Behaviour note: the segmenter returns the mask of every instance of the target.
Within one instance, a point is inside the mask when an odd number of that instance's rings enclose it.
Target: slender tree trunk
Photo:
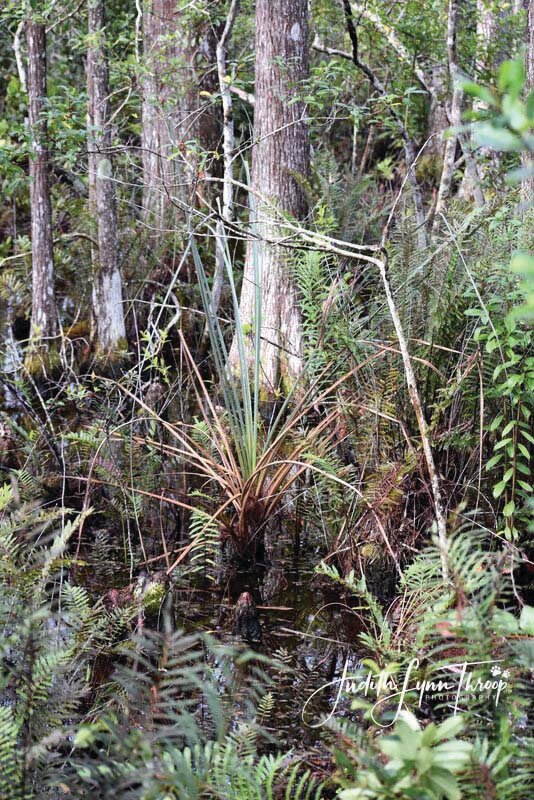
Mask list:
[[[526,27],[526,42],[525,65],[526,78],[525,95],[528,96],[529,92],[534,91],[534,0],[525,0],[525,6],[527,14]],[[534,203],[534,158],[532,153],[525,153],[523,157],[523,166],[530,170],[531,174],[523,180],[521,188],[522,200],[525,208],[531,207]]]
[[[215,64],[216,37],[212,25],[191,18],[191,4],[174,0],[149,0],[143,15],[143,79],[142,120],[143,211],[146,224],[152,229],[153,239],[160,241],[180,222],[184,223],[188,208],[197,205],[196,193],[198,189],[199,170],[198,145],[211,152],[216,149],[221,126],[212,109],[201,98],[200,91],[210,93],[217,88],[216,71],[203,68]]]
[[[482,82],[486,82],[490,66],[488,51],[497,34],[498,10],[489,0],[476,0],[476,31],[477,45],[475,62],[476,72]],[[467,198],[474,196],[476,201],[476,190],[480,180],[484,181],[489,171],[488,167],[492,164],[495,171],[499,168],[499,153],[487,147],[480,147],[477,152],[478,156],[478,168],[479,182],[475,183],[473,176],[466,168],[458,193],[460,197]],[[475,99],[473,106],[473,111],[480,111],[484,109],[485,105],[480,99]],[[474,142],[471,142],[471,148],[475,147]],[[498,63],[504,59],[503,54]]]
[[[457,143],[457,131],[461,123],[461,114],[463,95],[463,91],[459,83],[460,76],[457,61],[457,53],[456,40],[457,32],[458,0],[449,0],[447,35],[447,50],[450,86],[452,94],[449,116],[453,129],[450,133],[446,143],[441,177],[434,215],[433,230],[439,229],[441,222],[440,216],[450,192],[453,178]]]
[[[443,152],[442,140],[444,131],[449,127],[449,117],[445,106],[446,88],[447,83],[446,76],[447,69],[445,65],[440,63],[436,65],[428,71],[428,78],[432,91],[427,120],[427,135],[431,138],[427,147],[427,152],[431,153],[438,158],[441,159]]]
[[[287,254],[279,244],[273,244],[281,235],[277,222],[277,215],[290,215],[298,219],[304,219],[308,205],[299,178],[307,176],[309,167],[309,141],[304,102],[295,99],[300,85],[308,76],[308,0],[256,0],[256,22],[255,103],[252,160],[253,233],[260,239],[248,245],[240,305],[241,320],[245,325],[253,322],[255,289],[254,280],[254,257],[261,262],[262,280],[261,382],[266,395],[276,391],[280,384],[285,390],[300,375],[302,342],[300,317],[296,289],[292,280]],[[237,344],[235,339],[230,354],[230,367],[235,370],[240,369]]]
[[[225,257],[225,223],[229,223],[233,220],[234,202],[234,163],[235,155],[234,151],[235,143],[232,94],[227,79],[227,46],[240,5],[240,0],[232,0],[225,26],[216,48],[217,71],[223,111],[223,155],[224,163],[222,204],[221,213],[216,225],[216,236],[215,269],[210,307],[211,314],[217,314],[223,282]]]
[[[105,13],[103,0],[89,0],[88,13],[88,35],[89,43],[87,56],[89,203],[91,215],[96,220],[98,248],[93,249],[93,289],[92,296],[93,338],[96,352],[107,356],[125,347],[125,330],[122,281],[118,261],[118,241],[115,185],[113,180],[112,145],[112,134],[109,118],[109,74],[105,46]]]
[[[47,125],[45,116],[46,84],[46,37],[45,24],[30,16],[26,24],[26,37],[28,56],[28,69],[27,82],[29,105],[29,124],[31,144],[30,165],[30,190],[32,257],[32,297],[31,338],[34,346],[57,335],[57,314],[54,293],[54,273],[52,223],[52,212],[49,183],[48,166]]]

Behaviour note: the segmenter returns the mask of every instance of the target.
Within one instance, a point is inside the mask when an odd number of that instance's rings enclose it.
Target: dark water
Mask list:
[[[184,564],[181,576],[174,574],[173,603],[176,628],[187,633],[206,633],[222,644],[245,646],[234,633],[234,607],[239,596],[245,591],[250,593],[257,607],[262,630],[262,642],[245,645],[267,661],[260,664],[267,677],[263,689],[253,673],[256,666],[253,659],[246,669],[231,665],[232,685],[222,676],[219,682],[222,695],[227,697],[232,723],[236,726],[246,721],[250,714],[240,696],[252,684],[259,686],[255,700],[256,708],[260,705],[256,721],[270,733],[279,748],[315,746],[324,736],[326,728],[314,726],[330,713],[337,697],[340,677],[347,661],[351,672],[364,653],[358,639],[360,629],[358,617],[350,607],[350,599],[343,597],[341,588],[315,572],[315,568],[323,556],[324,543],[311,535],[303,538],[296,548],[292,533],[281,531],[269,546],[266,560],[246,569],[227,563],[219,563],[210,580],[191,575],[190,565]],[[108,531],[91,530],[82,547],[87,568],[79,570],[78,579],[93,592],[103,594],[110,589],[128,585],[134,576],[124,565],[124,548]],[[350,713],[350,700],[346,696],[335,711],[338,717]],[[214,674],[222,675],[223,671],[214,666]],[[136,554],[131,563],[138,563]]]
[[[346,661],[353,668],[358,660],[358,621],[355,614],[340,596],[339,587],[329,587],[327,580],[315,574],[315,566],[321,558],[312,543],[301,548],[298,556],[294,555],[290,541],[278,540],[275,551],[270,551],[268,564],[258,564],[246,570],[226,567],[219,584],[195,589],[177,586],[175,593],[176,624],[187,632],[199,631],[208,632],[224,643],[236,643],[236,637],[233,632],[233,611],[235,602],[243,591],[250,592],[257,606],[263,634],[261,643],[251,645],[257,652],[282,665],[284,669],[271,666],[265,668],[273,683],[264,690],[272,702],[271,713],[259,721],[274,735],[279,746],[314,745],[321,738],[325,727],[313,727],[330,713],[335,703],[341,674]],[[350,710],[345,699],[336,710],[336,715],[344,715]]]

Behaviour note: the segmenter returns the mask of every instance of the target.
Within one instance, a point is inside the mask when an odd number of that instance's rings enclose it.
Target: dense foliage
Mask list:
[[[484,0],[385,0],[243,1],[7,0],[0,9],[0,647],[0,798],[278,799],[527,800],[533,793],[532,681],[534,668],[532,445],[534,274],[534,62],[531,3]]]

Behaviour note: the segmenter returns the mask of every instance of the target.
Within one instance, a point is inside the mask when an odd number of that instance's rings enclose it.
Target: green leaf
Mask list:
[[[493,495],[495,499],[497,499],[502,495],[506,488],[507,482],[503,480],[496,484],[493,488]]]
[[[433,751],[434,757],[434,764],[439,767],[453,771],[463,768],[469,761],[470,755],[472,748],[472,744],[458,739],[454,739],[446,742],[435,747]]]
[[[495,445],[494,450],[498,450],[504,447],[511,442],[512,442],[512,437],[507,437],[509,438],[502,439]]]
[[[476,142],[481,146],[491,147],[493,150],[508,152],[518,152],[522,150],[522,146],[521,139],[515,134],[506,128],[499,128],[489,123],[481,123],[474,126],[473,135]]]
[[[461,800],[461,793],[456,778],[448,769],[438,768],[433,768],[427,779],[429,784],[436,789],[436,796],[444,795],[449,800]]]
[[[464,92],[473,97],[477,97],[490,106],[497,106],[497,99],[493,93],[488,87],[474,83],[475,82],[464,81],[462,85]]]
[[[521,132],[528,129],[529,123],[524,104],[517,98],[507,96],[503,98],[502,108],[503,112],[506,117],[511,128],[519,132]]]
[[[90,746],[94,741],[95,737],[93,728],[90,726],[82,725],[76,733],[74,740],[74,747],[84,748]]]
[[[501,436],[506,436],[512,429],[517,424],[516,420],[511,420],[505,427],[502,432]]]
[[[502,609],[495,609],[493,615],[493,621],[496,625],[497,630],[506,633],[516,633],[518,629],[518,621],[514,615],[509,612]]]
[[[525,80],[525,67],[522,57],[517,59],[504,61],[501,65],[498,72],[498,86],[501,91],[506,92],[514,98],[519,96],[522,90]]]
[[[493,420],[490,425],[489,430],[491,431],[495,431],[500,425],[502,421],[504,416],[503,414],[498,414]]]
[[[526,459],[528,462],[530,459],[530,454],[527,448],[522,443],[518,443],[518,448],[519,450],[523,455]]]
[[[483,309],[479,308],[470,308],[464,311],[464,315],[470,317],[478,317],[476,318],[483,316],[485,313]]]
[[[460,733],[464,726],[464,722],[462,714],[449,717],[442,723],[438,726],[435,741],[440,741],[454,737]]]
[[[514,500],[510,500],[505,506],[503,509],[503,516],[505,517],[509,517],[513,515],[515,511],[515,502]]]
[[[497,464],[504,458],[504,454],[502,453],[498,453],[491,458],[490,458],[485,467],[486,471],[488,471],[494,467]]]
[[[534,257],[526,251],[516,251],[513,256],[510,263],[511,270],[515,273],[526,275],[534,275]]]
[[[519,620],[519,626],[521,631],[529,635],[534,635],[534,607],[526,605],[522,608]]]

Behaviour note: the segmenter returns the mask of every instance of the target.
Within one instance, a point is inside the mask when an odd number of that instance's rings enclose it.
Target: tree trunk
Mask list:
[[[427,136],[431,137],[426,149],[426,152],[430,153],[439,160],[443,157],[443,146],[442,141],[444,132],[449,126],[449,119],[445,105],[447,78],[446,77],[447,69],[443,64],[439,63],[428,71],[428,77],[433,90],[430,100],[427,121]]]
[[[295,99],[299,86],[308,76],[308,0],[256,0],[255,67],[255,102],[251,176],[253,204],[252,212],[253,234],[259,238],[257,244],[248,244],[240,306],[241,321],[246,325],[253,323],[255,290],[254,281],[254,252],[262,268],[262,316],[260,358],[260,379],[264,393],[269,396],[276,391],[281,383],[284,389],[299,376],[301,368],[302,335],[296,289],[292,280],[288,254],[283,247],[272,243],[282,235],[277,221],[285,214],[302,220],[307,210],[306,198],[299,179],[307,177],[309,166],[309,141],[304,102]],[[237,342],[234,338],[230,356],[230,365],[233,370],[240,369]]]
[[[142,114],[143,212],[146,224],[152,229],[153,239],[160,241],[181,222],[185,220],[188,208],[195,206],[199,175],[198,144],[210,151],[216,150],[220,129],[220,124],[201,98],[200,91],[216,91],[217,83],[216,71],[205,70],[206,65],[213,67],[215,60],[216,37],[213,27],[204,20],[196,21],[186,15],[187,7],[180,9],[176,0],[151,0],[143,14],[143,41],[144,63]]]
[[[525,5],[527,14],[526,25],[526,39],[525,70],[526,74],[525,97],[534,90],[534,0],[525,0]],[[532,153],[525,152],[523,156],[523,167],[530,170],[530,174],[523,180],[521,188],[522,201],[526,209],[534,205],[534,161]]]
[[[488,51],[496,35],[497,27],[497,10],[486,0],[476,0],[476,33],[477,45],[475,61],[475,70],[479,80],[483,83],[487,82],[487,74],[490,67],[488,55]],[[480,179],[484,181],[487,176],[489,163],[493,162],[496,168],[498,164],[498,155],[491,148],[481,147],[478,151],[478,171]],[[472,174],[466,168],[458,193],[459,197],[469,199],[473,196],[476,188]],[[472,105],[474,111],[481,111],[484,107],[484,103],[476,98]],[[472,140],[471,146],[474,151],[475,144]]]
[[[105,47],[105,17],[103,0],[89,0],[88,11],[88,42],[87,64],[89,202],[91,217],[96,220],[98,248],[93,248],[92,336],[96,353],[103,355],[109,355],[126,347],[122,281],[118,263],[118,242],[115,185],[113,180],[112,147],[112,134],[109,118],[109,73]]]
[[[458,131],[461,124],[461,116],[463,93],[460,83],[460,75],[457,62],[457,55],[456,38],[457,34],[458,0],[449,0],[447,32],[447,50],[450,90],[452,94],[449,116],[453,129],[449,134],[445,147],[442,171],[434,215],[433,231],[439,229],[441,222],[441,214],[444,208],[445,202],[450,193],[454,171]]]
[[[54,293],[54,272],[52,226],[52,211],[49,184],[48,168],[47,123],[44,115],[46,92],[46,40],[45,25],[29,16],[26,25],[26,38],[28,54],[28,73],[27,77],[29,106],[29,123],[31,142],[30,167],[30,190],[32,257],[32,295],[31,338],[34,346],[51,339],[57,335],[57,314]]]
[[[234,176],[235,144],[232,94],[227,79],[227,46],[240,5],[240,0],[232,0],[225,26],[216,48],[217,71],[223,111],[223,160],[224,164],[222,196],[222,205],[216,227],[215,254],[215,267],[212,291],[210,301],[210,313],[216,315],[218,311],[224,276],[226,223],[231,223],[233,219],[234,207]]]

